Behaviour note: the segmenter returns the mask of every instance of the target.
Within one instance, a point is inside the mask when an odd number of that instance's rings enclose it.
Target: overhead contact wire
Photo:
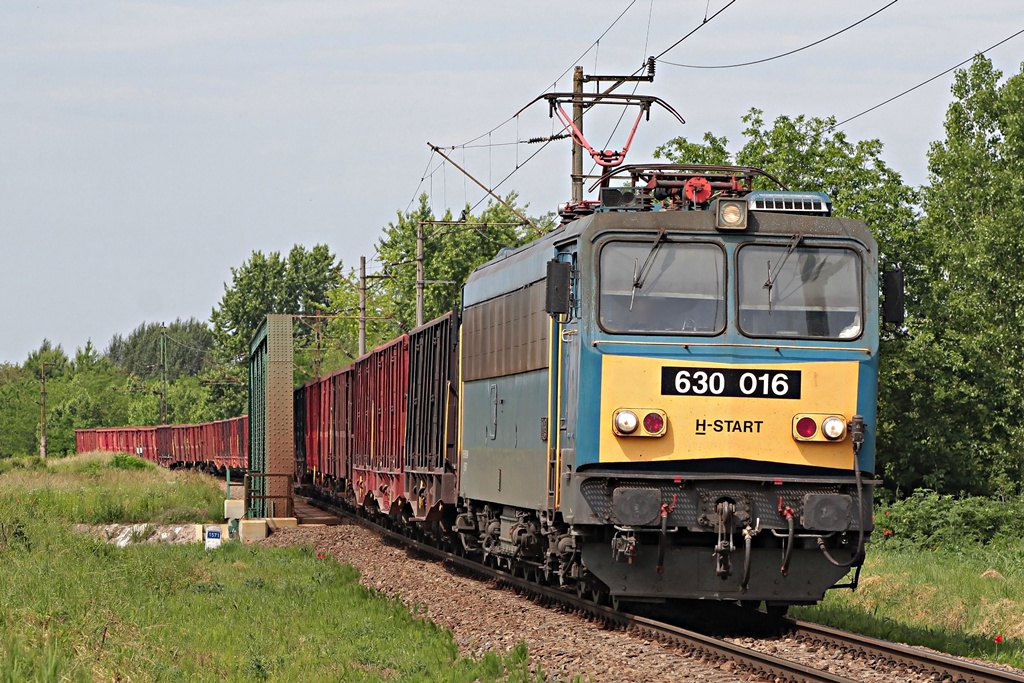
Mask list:
[[[575,65],[602,40],[606,34],[621,20],[638,0],[632,0],[626,7],[595,41],[593,41],[581,55],[573,61],[571,65],[556,78],[553,85],[571,71]],[[488,131],[468,141],[462,145],[454,145],[452,149],[473,143],[489,135],[508,123],[515,117],[515,114]]]
[[[978,56],[982,55],[998,47],[1012,39],[1024,33],[1024,28],[1008,37],[985,49],[976,53],[969,58],[922,82],[874,106],[835,124],[828,129],[830,131],[834,129],[881,107],[945,75],[971,61]]]
[[[731,0],[728,3],[711,16],[705,18],[703,22],[659,54],[654,57],[657,62],[663,56],[683,42],[718,16],[738,0]],[[634,73],[638,73],[646,67],[642,67]]]
[[[849,30],[870,19],[898,2],[900,0],[892,0],[891,2],[854,23],[821,39],[801,47],[770,57],[747,62],[723,65],[698,65],[682,64],[663,60],[661,63],[682,68],[699,69],[722,69],[743,67],[768,62],[800,52],[825,42]]]

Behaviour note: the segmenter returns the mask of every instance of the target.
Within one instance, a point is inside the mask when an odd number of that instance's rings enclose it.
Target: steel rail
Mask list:
[[[858,656],[881,659],[893,666],[904,666],[909,669],[934,675],[936,680],[960,683],[1024,683],[1024,677],[1019,673],[998,669],[938,653],[929,652],[903,644],[886,641],[800,620],[786,619],[792,626],[792,635],[799,639],[806,639],[817,644],[824,644],[839,648]]]

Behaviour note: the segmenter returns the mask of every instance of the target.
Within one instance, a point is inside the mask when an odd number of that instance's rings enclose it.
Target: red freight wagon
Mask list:
[[[353,432],[352,467],[352,484],[358,504],[369,505],[373,500],[384,513],[398,512],[392,508],[399,499],[404,497],[403,469],[405,437],[406,403],[408,388],[408,336],[403,335],[357,360],[354,367],[352,428]]]
[[[88,430],[76,430],[76,451],[80,453],[99,451],[140,455],[145,459],[156,462],[157,458],[157,446],[156,427],[120,427],[118,428],[103,428]]]
[[[354,374],[354,366],[349,366],[299,387],[295,392],[296,459],[301,465],[296,476],[310,475],[317,486],[344,493],[348,477],[348,464],[351,438],[349,396],[351,379]]]
[[[229,468],[243,469],[248,465],[248,416],[242,416],[225,420],[194,425],[101,428],[88,430],[76,430],[76,448],[78,453],[100,451],[139,454],[145,459],[168,467],[183,466],[222,470]]]

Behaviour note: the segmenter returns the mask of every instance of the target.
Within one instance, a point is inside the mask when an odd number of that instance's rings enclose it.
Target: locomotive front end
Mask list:
[[[562,510],[580,554],[580,590],[606,591],[619,600],[712,599],[764,603],[771,609],[815,602],[863,562],[864,546],[871,534],[878,335],[877,254],[874,240],[862,222],[830,217],[827,199],[819,194],[778,192],[741,194],[724,207],[722,201],[635,211],[597,211],[581,234],[576,253],[575,314],[560,318],[558,354],[564,376],[578,372],[578,398],[562,401]]]

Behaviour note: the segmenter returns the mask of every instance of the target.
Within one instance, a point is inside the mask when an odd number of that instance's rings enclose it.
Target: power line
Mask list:
[[[656,61],[687,39],[727,9],[737,1],[735,0],[731,0],[727,4],[710,17],[706,17],[703,22],[681,38],[660,53],[655,58]],[[638,73],[643,67],[636,72]]]
[[[632,0],[629,3],[598,37],[571,63],[569,67],[558,76],[553,83],[555,84],[569,72],[588,53],[611,31],[638,1]],[[453,145],[451,149],[464,148],[485,137],[489,138],[491,134],[504,126],[517,117],[517,115],[513,115],[486,132],[459,145]],[[553,139],[561,139],[552,136],[552,138],[544,141],[544,145],[521,164],[517,164],[515,170],[491,189],[496,189],[545,147]],[[425,173],[421,178],[407,206],[406,213],[410,210],[417,197],[424,182],[428,177]],[[526,144],[542,141],[532,137]],[[425,167],[429,170],[433,152]],[[523,140],[515,143],[501,143],[503,146],[507,144],[523,144]],[[485,145],[479,147],[493,147],[493,143],[489,142]],[[487,197],[483,197],[474,207],[478,205]]]
[[[573,61],[571,65],[558,76],[553,82],[556,83],[572,70],[576,64],[592,50],[623,17],[633,6],[638,0],[632,0],[626,7],[595,41],[594,41]],[[452,149],[470,144],[491,134],[514,119],[515,114],[488,131],[460,145],[453,145]]]
[[[665,54],[676,47],[703,27],[723,12],[737,0],[732,0],[710,17],[707,16],[707,8],[702,23],[664,50],[657,56],[652,59],[650,63],[653,75],[653,63],[657,61]],[[622,122],[625,114],[624,108],[606,142],[604,147],[607,148]],[[632,76],[639,74],[646,66],[646,64],[639,69],[633,72]],[[639,82],[634,83],[632,92],[635,93],[639,85]],[[590,173],[592,174],[597,165],[596,162],[591,166]],[[650,16],[649,14],[648,35],[650,28]],[[645,43],[645,54],[646,52],[646,41]],[[653,10],[653,1],[651,9]]]
[[[976,57],[984,54],[1020,35],[1024,32],[1024,28],[1008,37],[985,49],[976,53],[969,58],[922,82],[874,106],[835,124],[828,129],[830,131],[853,120],[885,105],[931,82],[971,61]]]
[[[899,0],[892,0],[891,2],[872,13],[852,24],[830,35],[802,47],[792,50],[770,57],[747,62],[723,65],[698,65],[682,64],[663,60],[661,63],[683,68],[698,69],[722,69],[742,67],[763,63],[794,54],[827,41],[851,29],[873,17],[895,4]]]

